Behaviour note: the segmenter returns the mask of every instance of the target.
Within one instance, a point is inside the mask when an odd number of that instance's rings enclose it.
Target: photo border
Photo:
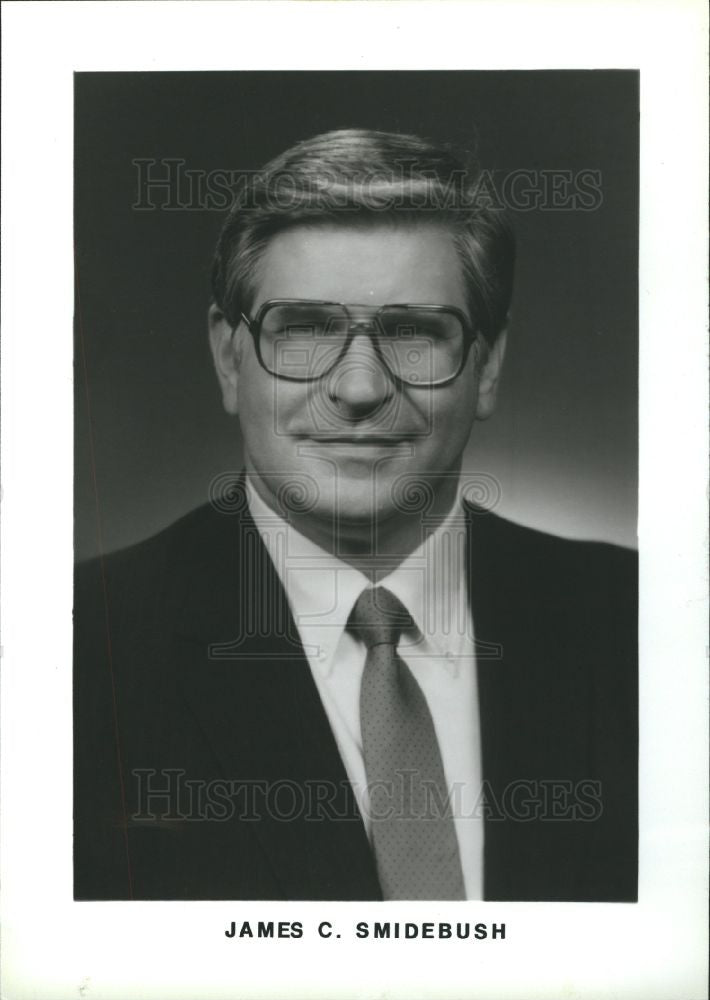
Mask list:
[[[706,620],[707,292],[705,279],[707,198],[706,10],[699,2],[608,3],[304,2],[269,3],[19,3],[3,6],[3,198],[2,400],[3,514],[2,523],[3,671],[2,706],[3,987],[6,997],[186,997],[506,997],[625,997],[701,999],[706,990],[708,847]],[[640,893],[639,904],[465,903],[390,903],[387,918],[405,920],[467,919],[507,924],[504,941],[416,943],[318,939],[315,929],[323,919],[344,927],[382,914],[375,903],[73,902],[71,886],[72,244],[72,73],[78,70],[257,69],[417,69],[632,68],[641,70],[640,443],[641,670]],[[234,919],[301,920],[313,931],[299,940],[230,942],[222,931]]]

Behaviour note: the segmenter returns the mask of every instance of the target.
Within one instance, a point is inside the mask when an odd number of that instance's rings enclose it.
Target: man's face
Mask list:
[[[293,484],[307,495],[308,519],[336,525],[345,535],[376,520],[381,524],[401,512],[403,477],[426,480],[437,490],[447,477],[453,482],[475,418],[486,418],[493,408],[503,341],[486,358],[473,348],[459,377],[450,384],[431,388],[404,385],[393,380],[376,354],[367,332],[358,334],[335,369],[318,382],[289,382],[272,376],[260,366],[251,335],[243,322],[231,340],[227,322],[213,309],[211,320],[212,345],[227,411],[239,414],[245,449],[245,462],[256,490],[276,510],[287,484]],[[289,298],[322,300],[373,307],[400,302],[454,306],[468,314],[460,264],[449,233],[430,224],[368,227],[298,226],[272,238],[260,262],[251,316],[268,300]]]

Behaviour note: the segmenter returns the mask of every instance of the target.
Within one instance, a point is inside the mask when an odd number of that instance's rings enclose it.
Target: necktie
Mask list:
[[[432,719],[424,694],[404,661],[397,654],[397,645],[404,629],[412,626],[412,619],[397,598],[383,587],[365,589],[355,603],[348,625],[350,631],[368,647],[360,694],[360,712],[363,749],[370,800],[373,844],[380,883],[385,899],[465,899],[465,894],[456,832],[448,804],[442,761]]]

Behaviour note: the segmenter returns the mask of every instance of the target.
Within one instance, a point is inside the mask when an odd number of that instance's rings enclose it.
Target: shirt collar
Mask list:
[[[464,568],[466,526],[458,501],[441,524],[393,570],[386,570],[372,582],[363,572],[329,553],[304,536],[270,509],[255,491],[247,476],[247,498],[250,512],[275,567],[285,591],[308,658],[326,675],[335,669],[334,655],[356,600],[365,588],[379,585],[387,587],[402,603],[413,618],[416,628],[403,636],[401,651],[409,646],[414,655],[440,658],[447,671],[455,675],[458,671],[458,661],[451,651],[459,648],[462,635],[469,623]]]

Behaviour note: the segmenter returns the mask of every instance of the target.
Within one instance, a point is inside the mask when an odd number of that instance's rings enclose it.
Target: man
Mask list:
[[[476,176],[451,154],[415,137],[350,130],[321,135],[284,152],[251,181],[225,223],[215,257],[208,333],[225,408],[242,424],[245,470],[230,490],[150,540],[79,569],[75,605],[75,892],[78,898],[635,900],[636,896],[636,572],[631,554],[607,545],[567,541],[512,524],[470,502],[466,493],[480,484],[460,472],[471,425],[493,413],[504,356],[513,267],[513,238],[499,214],[476,202]]]

